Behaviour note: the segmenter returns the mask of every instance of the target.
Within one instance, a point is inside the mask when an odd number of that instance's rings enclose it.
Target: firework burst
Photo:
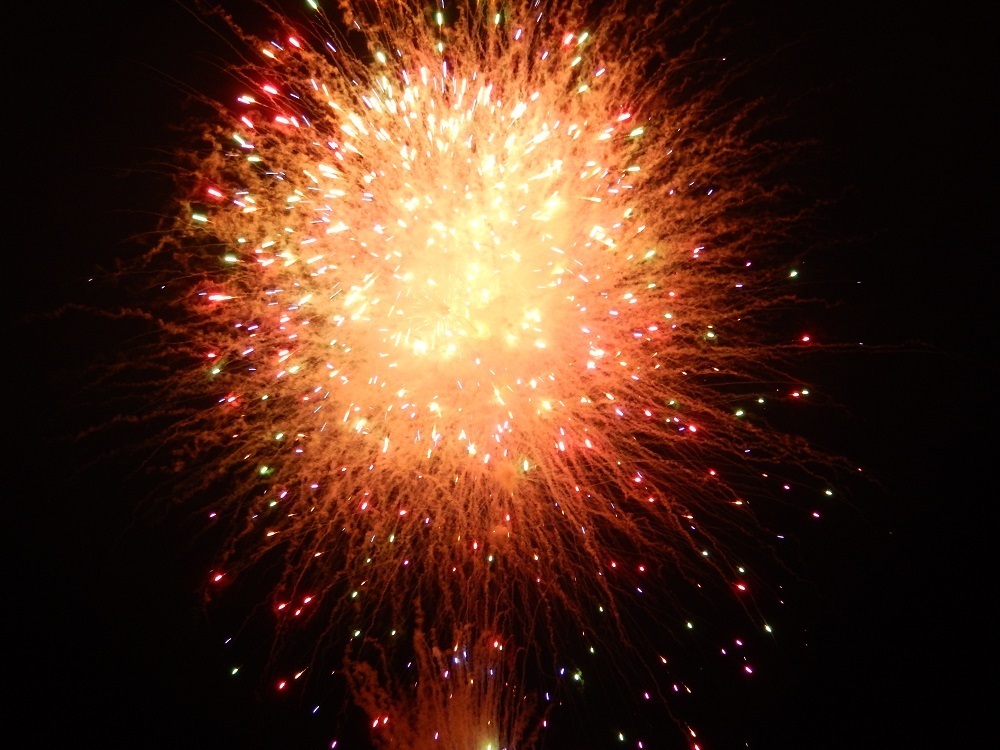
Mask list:
[[[667,50],[678,19],[659,10],[640,17],[623,2],[599,13],[585,4],[535,2],[426,7],[419,3],[348,4],[342,23],[318,15],[305,25],[275,17],[283,33],[265,42],[244,36],[253,58],[235,72],[242,90],[221,106],[182,179],[192,201],[152,257],[168,262],[167,308],[156,358],[175,370],[162,391],[179,420],[170,442],[194,485],[225,489],[211,515],[232,530],[211,581],[220,587],[279,556],[284,572],[268,598],[281,631],[313,625],[317,638],[346,643],[357,702],[403,747],[422,747],[451,726],[451,747],[471,747],[487,724],[497,746],[528,746],[541,714],[518,674],[545,674],[569,647],[559,634],[570,619],[586,638],[634,638],[621,609],[650,595],[663,607],[682,580],[745,591],[751,580],[741,567],[741,544],[756,534],[746,495],[764,465],[802,459],[800,446],[748,420],[756,383],[778,381],[782,347],[767,331],[765,312],[782,302],[781,271],[767,254],[784,232],[765,174],[774,151],[750,144],[752,112],[719,103],[718,88],[703,88],[721,66]],[[393,674],[400,653],[413,654],[420,680]]]

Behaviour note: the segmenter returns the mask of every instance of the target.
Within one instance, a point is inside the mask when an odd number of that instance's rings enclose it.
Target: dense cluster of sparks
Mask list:
[[[331,23],[317,7],[311,25],[278,19],[285,31],[268,42],[250,41],[256,58],[237,71],[242,88],[191,160],[191,204],[159,249],[189,273],[167,289],[181,313],[164,317],[171,358],[197,357],[200,364],[173,378],[171,403],[186,413],[176,435],[199,482],[222,478],[227,488],[210,515],[231,525],[230,545],[210,578],[217,586],[250,573],[260,561],[280,558],[284,573],[269,599],[281,630],[319,619],[316,638],[348,643],[345,665],[358,702],[370,715],[376,740],[402,747],[528,747],[546,722],[542,686],[525,684],[525,673],[555,673],[567,622],[574,642],[633,636],[620,611],[648,594],[668,602],[670,570],[745,592],[751,580],[727,546],[755,533],[746,492],[764,461],[796,460],[797,445],[753,425],[754,383],[774,381],[775,345],[766,341],[755,316],[778,302],[780,269],[756,269],[782,224],[767,214],[759,170],[767,155],[747,146],[745,112],[724,109],[691,80],[688,56],[668,53],[661,42],[673,19],[661,11],[640,19],[623,4],[608,9],[537,0],[430,6],[401,0],[397,3],[349,3],[343,22]]]

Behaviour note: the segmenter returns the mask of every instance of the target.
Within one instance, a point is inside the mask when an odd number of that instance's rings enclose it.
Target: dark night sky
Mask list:
[[[986,619],[996,593],[985,554],[997,491],[992,480],[994,381],[996,232],[986,213],[996,209],[996,124],[987,113],[997,90],[987,32],[994,20],[974,15],[968,2],[922,16],[913,3],[802,4],[779,2],[762,14],[738,12],[754,29],[754,51],[783,48],[764,63],[778,96],[787,96],[795,134],[819,143],[807,187],[833,199],[817,230],[830,241],[810,254],[805,267],[817,293],[840,303],[808,314],[823,339],[870,344],[867,352],[837,352],[802,363],[815,386],[843,408],[817,410],[801,431],[868,469],[881,483],[855,487],[851,502],[798,540],[804,585],[798,618],[810,635],[779,644],[763,663],[759,680],[718,687],[717,727],[702,723],[711,748],[806,748],[959,747],[984,725],[996,627]],[[206,69],[199,52],[218,49],[210,34],[181,5],[160,0],[148,3],[80,3],[41,15],[26,10],[8,33],[18,38],[16,57],[8,61],[7,123],[16,135],[7,139],[7,193],[14,193],[7,252],[15,341],[8,359],[15,376],[8,443],[13,443],[9,573],[7,690],[17,692],[3,745],[14,748],[322,748],[330,733],[295,704],[256,699],[251,677],[238,684],[226,678],[212,617],[201,610],[199,589],[210,552],[183,522],[156,523],[132,510],[143,486],[116,457],[82,467],[93,449],[51,439],[88,413],[72,376],[112,348],[103,327],[72,318],[40,319],[33,315],[88,295],[85,280],[94,268],[139,247],[128,239],[153,227],[170,191],[164,176],[139,168],[168,154],[189,111],[170,77],[223,95],[226,78],[195,82],[184,77]]]

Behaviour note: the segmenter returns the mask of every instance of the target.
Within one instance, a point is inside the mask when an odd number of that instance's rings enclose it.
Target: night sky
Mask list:
[[[995,56],[987,37],[993,20],[974,15],[970,4],[949,4],[923,16],[914,3],[771,3],[764,14],[738,9],[732,16],[748,24],[732,54],[761,58],[756,86],[784,102],[789,136],[815,143],[801,168],[802,188],[823,200],[804,258],[805,292],[830,301],[804,310],[804,322],[821,342],[863,343],[802,359],[802,375],[824,402],[795,416],[789,427],[864,469],[873,481],[847,485],[847,498],[819,524],[792,532],[787,560],[799,577],[788,605],[800,627],[762,657],[752,681],[706,671],[698,725],[711,749],[970,747],[985,722],[995,660],[994,576],[987,560],[998,494],[992,473],[995,448],[996,238],[996,123],[987,113],[996,97]],[[327,713],[314,718],[293,699],[278,700],[250,676],[228,677],[218,614],[202,602],[203,579],[215,548],[183,513],[155,513],[138,502],[151,488],[129,459],[112,453],[114,434],[81,442],[65,438],[102,414],[87,368],[110,359],[129,334],[79,313],[45,315],[71,300],[101,304],[110,298],[86,281],[119,257],[134,257],[171,203],[165,167],[192,108],[187,89],[226,96],[232,86],[211,61],[226,52],[194,15],[169,0],[145,3],[76,3],[58,10],[22,11],[7,33],[19,39],[6,68],[15,90],[6,96],[7,196],[7,267],[14,340],[7,359],[16,386],[8,391],[8,529],[6,687],[10,712],[2,745],[13,748],[323,748],[334,735]]]

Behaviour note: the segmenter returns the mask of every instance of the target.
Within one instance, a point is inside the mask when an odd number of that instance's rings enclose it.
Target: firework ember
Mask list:
[[[162,360],[178,370],[166,392],[182,415],[174,441],[192,481],[216,492],[211,516],[233,530],[211,579],[219,588],[279,559],[284,573],[266,597],[282,632],[345,644],[357,702],[371,715],[374,741],[408,747],[528,746],[545,724],[544,689],[525,675],[555,675],[561,658],[584,638],[636,641],[624,613],[650,597],[668,614],[674,586],[711,584],[745,597],[751,627],[765,628],[750,599],[740,544],[757,543],[748,500],[764,466],[799,460],[797,444],[756,425],[753,413],[763,392],[773,395],[783,344],[767,331],[764,313],[782,301],[788,269],[767,254],[783,231],[767,180],[768,149],[751,145],[752,113],[726,104],[704,84],[726,64],[667,49],[678,19],[659,9],[639,16],[623,2],[606,9],[557,1],[437,5],[405,0],[387,4],[349,2],[335,22],[315,7],[309,23],[274,17],[281,32],[265,42],[251,39],[236,91],[189,160],[190,205],[157,252],[186,273],[170,279]],[[410,654],[424,680],[392,672]],[[640,658],[659,664],[660,656],[635,648]]]

